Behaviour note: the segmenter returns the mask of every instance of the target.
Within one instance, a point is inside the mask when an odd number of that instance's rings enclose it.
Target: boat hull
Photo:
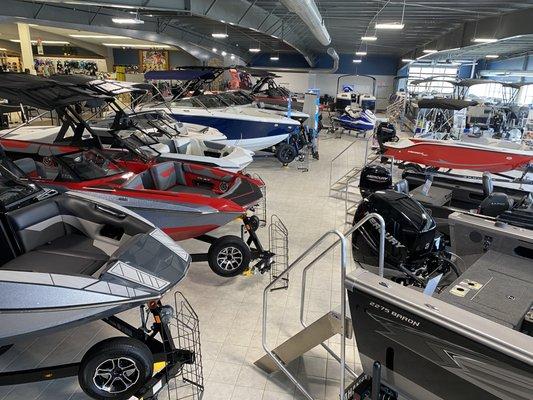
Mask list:
[[[288,135],[297,130],[297,125],[271,121],[262,121],[258,119],[249,118],[249,119],[232,118],[230,113],[229,117],[210,115],[192,115],[188,113],[172,110],[172,116],[178,121],[208,126],[215,128],[224,134],[228,139],[220,142],[241,147],[248,150],[255,151],[262,150],[273,146],[287,139]]]
[[[510,171],[522,168],[533,161],[533,152],[529,154],[513,153],[509,151],[502,151],[498,149],[494,149],[456,145],[446,142],[431,142],[419,141],[406,146],[401,146],[389,144],[385,145],[385,155],[393,157],[397,160],[425,165],[440,168],[471,170],[475,171],[497,173]]]
[[[501,344],[505,335],[518,336],[523,334],[490,322],[495,332],[508,331],[497,334],[489,341],[471,339],[470,333],[480,327],[481,323],[470,313],[434,299],[413,290],[388,281],[383,286],[383,278],[365,271],[357,275],[357,281],[347,278],[348,297],[355,334],[364,372],[372,377],[373,361],[379,361],[382,368],[382,381],[405,398],[412,400],[470,400],[474,399],[493,400],[499,399],[512,400],[525,400],[530,398],[533,381],[533,369],[530,356],[531,343],[522,350],[516,350],[513,346]],[[471,324],[463,327],[459,320],[467,321],[470,314]],[[427,303],[436,307],[433,311]],[[509,355],[516,351],[516,356]]]
[[[189,206],[185,203],[178,204],[167,201],[144,198],[126,197],[122,195],[116,195],[105,192],[101,192],[96,189],[89,191],[81,191],[99,199],[107,200],[124,207],[141,216],[149,221],[162,230],[174,240],[179,241],[197,237],[214,230],[228,223],[242,215],[242,212],[225,212],[203,205],[191,205]]]

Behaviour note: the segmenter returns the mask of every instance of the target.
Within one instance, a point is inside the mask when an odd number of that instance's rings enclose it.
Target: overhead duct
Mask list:
[[[329,33],[324,24],[323,19],[314,0],[280,0],[286,7],[288,9],[298,15],[322,45],[327,46],[331,43],[331,38]]]
[[[304,73],[308,72],[319,73],[334,73],[338,70],[339,66],[339,56],[334,48],[330,47],[327,51],[327,53],[333,60],[333,64],[331,68],[320,69],[306,68],[300,68],[278,67],[252,67],[251,69],[259,70],[263,70],[275,72],[300,72]]]

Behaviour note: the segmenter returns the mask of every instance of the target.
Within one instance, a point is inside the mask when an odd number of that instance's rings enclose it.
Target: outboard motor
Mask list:
[[[379,146],[381,152],[383,153],[385,150],[384,143],[391,142],[396,142],[400,138],[398,138],[395,126],[391,123],[387,122],[381,122],[378,126],[376,130],[375,136]]]
[[[386,228],[385,251],[385,276],[399,283],[410,285],[425,287],[428,280],[440,274],[446,275],[452,270],[458,275],[457,269],[450,260],[449,256],[444,250],[444,244],[441,236],[437,231],[436,222],[428,212],[420,203],[404,193],[400,193],[393,190],[375,191],[363,200],[357,208],[354,218],[354,225],[370,213],[376,213],[384,217]],[[363,267],[377,274],[379,255],[379,224],[371,219],[352,235],[353,259]]]
[[[380,165],[366,165],[362,170],[360,176],[359,188],[361,193],[362,197],[365,198],[376,191],[381,190],[392,189],[392,176],[390,170]]]

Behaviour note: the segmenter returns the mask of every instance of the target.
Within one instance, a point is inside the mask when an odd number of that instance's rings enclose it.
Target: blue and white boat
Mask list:
[[[263,110],[245,100],[244,95],[240,92],[234,92],[218,94],[213,93],[188,96],[183,92],[189,92],[194,86],[189,84],[181,86],[179,93],[186,96],[175,96],[172,100],[162,103],[149,103],[138,106],[140,110],[164,109],[177,120],[181,122],[207,126],[217,129],[227,137],[225,143],[254,151],[273,148],[278,144],[286,141],[289,135],[297,133],[302,125],[298,121],[275,113],[270,110]],[[175,71],[157,71],[157,74],[146,74],[147,79],[152,79],[184,81],[195,77],[199,81],[209,76],[205,70],[177,70]],[[229,100],[228,96],[237,96]],[[242,101],[237,97],[243,96]]]

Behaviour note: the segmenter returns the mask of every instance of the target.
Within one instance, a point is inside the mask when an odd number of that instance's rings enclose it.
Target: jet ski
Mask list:
[[[376,118],[373,112],[368,109],[361,109],[359,108],[355,109],[348,105],[345,109],[343,114],[338,117],[332,117],[333,121],[338,124],[339,128],[343,130],[362,132],[365,134],[369,131],[373,131],[376,125]]]

